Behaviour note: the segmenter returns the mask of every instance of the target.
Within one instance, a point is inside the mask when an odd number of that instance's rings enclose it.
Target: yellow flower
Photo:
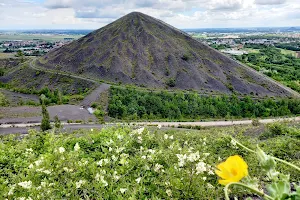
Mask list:
[[[217,170],[214,172],[223,180],[219,180],[219,183],[223,185],[226,185],[233,182],[238,182],[243,178],[248,175],[248,166],[247,164],[240,156],[236,155],[234,156],[230,156],[226,161],[221,163],[217,166]]]

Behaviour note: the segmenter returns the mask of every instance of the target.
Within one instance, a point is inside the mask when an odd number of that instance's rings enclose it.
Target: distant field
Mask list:
[[[13,58],[15,58],[16,53],[2,53],[0,49],[0,59]]]
[[[244,48],[246,49],[242,49],[248,52],[249,53],[259,53],[259,49],[248,48]]]
[[[85,35],[60,35],[42,34],[16,34],[12,35],[6,34],[0,34],[0,41],[15,40],[27,40],[40,39],[45,41],[49,41],[50,42],[63,40],[65,38],[71,38],[78,39],[84,36]]]
[[[296,57],[296,52],[294,51],[283,49],[277,48],[280,49],[282,54],[289,55],[290,54],[295,57]]]

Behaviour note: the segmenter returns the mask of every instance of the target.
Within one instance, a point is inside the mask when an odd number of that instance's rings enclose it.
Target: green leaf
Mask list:
[[[285,181],[279,181],[266,186],[267,189],[270,194],[270,196],[274,198],[276,200],[282,200],[286,199],[290,197],[290,183]]]

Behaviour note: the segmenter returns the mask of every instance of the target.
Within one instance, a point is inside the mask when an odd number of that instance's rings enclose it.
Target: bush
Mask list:
[[[176,80],[173,78],[171,78],[166,81],[166,85],[170,87],[175,87],[176,83]]]
[[[259,119],[253,119],[252,121],[252,125],[255,126],[259,126],[260,124]]]

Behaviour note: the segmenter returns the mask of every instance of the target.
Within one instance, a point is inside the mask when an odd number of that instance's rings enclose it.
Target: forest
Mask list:
[[[134,88],[111,87],[110,92],[110,99],[108,109],[108,115],[115,118],[132,120],[143,119],[168,119],[185,120],[194,119],[217,118],[225,118],[229,119],[234,118],[274,117],[279,116],[296,115],[300,114],[300,99],[278,99],[280,100],[268,99],[254,100],[249,97],[239,98],[235,95],[231,96],[219,96],[215,97],[211,96],[201,96],[196,93],[187,93],[179,92],[169,93],[165,91],[157,92],[140,91]]]
[[[259,53],[252,53],[235,56],[236,59],[244,63],[257,70],[262,72],[266,75],[282,83],[296,91],[300,93],[300,59],[293,56],[289,54],[283,54],[280,49],[274,47],[268,46],[255,46],[255,48],[260,48]]]

